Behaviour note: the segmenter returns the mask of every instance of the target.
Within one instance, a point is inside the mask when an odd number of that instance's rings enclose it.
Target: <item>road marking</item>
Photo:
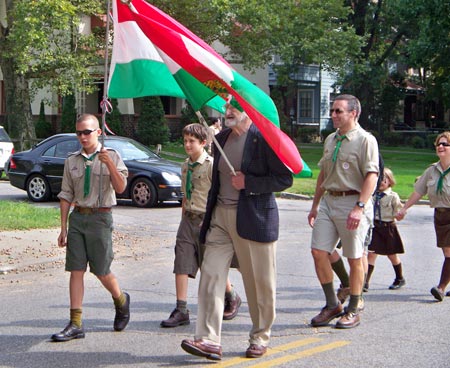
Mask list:
[[[344,346],[350,343],[349,341],[337,341],[329,344],[313,348],[271,360],[252,365],[246,365],[246,367],[269,367],[295,360],[312,355],[333,349]],[[314,338],[306,338],[301,340],[296,341],[282,345],[269,348],[264,356],[265,357],[288,351],[293,349],[322,341],[324,339]],[[213,367],[230,367],[239,365],[242,363],[248,363],[252,361],[245,357],[237,357],[225,361],[217,362]],[[211,364],[203,366],[211,368]]]
[[[258,364],[250,365],[247,367],[270,367],[282,364],[296,360],[316,354],[348,345],[351,342],[347,341],[337,341],[332,343],[305,350],[297,353],[295,353],[268,361],[262,362]]]

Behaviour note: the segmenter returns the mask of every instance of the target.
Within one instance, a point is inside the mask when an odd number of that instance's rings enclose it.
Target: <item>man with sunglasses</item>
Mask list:
[[[70,298],[70,322],[62,331],[51,336],[52,341],[61,342],[85,337],[82,321],[82,305],[84,293],[84,275],[89,263],[89,269],[100,281],[112,296],[116,311],[114,323],[114,330],[121,331],[127,326],[130,316],[129,308],[130,296],[121,290],[117,280],[110,268],[113,259],[112,238],[113,221],[111,207],[116,205],[116,199],[115,192],[121,193],[126,189],[128,171],[119,154],[113,150],[105,149],[99,142],[99,137],[102,133],[98,120],[94,115],[84,114],[76,121],[76,134],[82,148],[68,157],[65,163],[61,191],[58,195],[60,200],[61,230],[58,240],[58,247],[66,247],[66,264],[65,269],[70,272],[69,290]],[[69,216],[71,204],[75,206]]]
[[[311,246],[316,272],[326,298],[326,304],[318,315],[311,320],[311,325],[315,327],[326,326],[335,318],[341,317],[336,324],[336,328],[352,328],[360,325],[360,319],[358,305],[361,297],[364,278],[363,258],[365,238],[373,219],[373,209],[371,197],[376,185],[379,169],[379,158],[377,139],[359,125],[358,121],[361,111],[360,101],[352,95],[341,95],[336,98],[330,111],[334,126],[337,130],[326,138],[324,145],[324,152],[319,164],[321,170],[318,177],[312,207],[308,216],[308,222],[313,228]],[[335,249],[339,239],[341,240],[343,255],[348,258],[350,269],[349,285],[350,289],[350,300],[345,310],[334,292],[333,273],[329,256]]]

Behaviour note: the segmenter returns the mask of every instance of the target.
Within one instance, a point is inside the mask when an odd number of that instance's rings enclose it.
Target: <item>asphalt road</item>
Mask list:
[[[249,331],[251,325],[245,296],[239,274],[232,270],[230,277],[244,300],[237,319],[223,323],[222,344],[224,353],[223,362],[215,366],[242,367],[258,366],[265,367],[448,367],[450,359],[449,336],[450,317],[449,308],[450,298],[438,304],[428,292],[438,281],[443,260],[442,253],[436,248],[431,209],[427,206],[416,206],[409,210],[407,218],[398,224],[407,251],[402,257],[407,285],[398,291],[387,290],[394,278],[393,270],[386,257],[379,257],[372,279],[370,291],[364,295],[366,307],[359,327],[349,330],[338,330],[333,327],[313,328],[308,323],[324,304],[323,294],[316,278],[309,247],[311,231],[306,219],[311,203],[304,200],[278,199],[281,222],[278,258],[277,318],[274,326],[269,352],[263,359],[249,360],[244,357]],[[64,327],[68,319],[68,276],[64,271],[63,262],[56,262],[47,268],[32,272],[10,273],[0,276],[1,313],[0,324],[0,367],[197,367],[215,364],[187,354],[180,348],[181,339],[193,337],[196,317],[196,296],[198,280],[191,282],[189,292],[189,308],[191,312],[191,325],[170,329],[161,329],[158,324],[169,315],[175,304],[174,281],[172,270],[174,241],[180,215],[180,207],[174,203],[152,209],[140,209],[121,204],[113,210],[120,246],[113,268],[123,289],[131,294],[131,321],[126,330],[119,333],[111,331],[114,312],[110,296],[93,276],[87,275],[83,315],[87,338],[64,343],[51,343],[49,336]],[[26,200],[26,194],[13,189],[3,181],[0,185],[0,200]],[[0,237],[5,242],[6,233],[0,233]],[[14,238],[8,233],[10,241],[14,246]],[[56,201],[46,205],[57,206]]]

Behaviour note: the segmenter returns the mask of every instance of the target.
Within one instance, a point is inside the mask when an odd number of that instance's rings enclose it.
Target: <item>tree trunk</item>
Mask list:
[[[21,151],[29,148],[36,143],[36,137],[34,123],[31,110],[31,101],[28,80],[22,75],[17,75],[14,68],[14,60],[9,58],[2,58],[0,55],[0,65],[3,75],[6,103],[6,120],[8,129],[15,144],[16,151]]]

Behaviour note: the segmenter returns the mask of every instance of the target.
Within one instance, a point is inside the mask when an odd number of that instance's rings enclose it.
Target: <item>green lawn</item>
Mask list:
[[[6,201],[0,201],[0,231],[23,230],[49,228],[57,228],[60,224],[60,220],[59,209],[55,208],[40,208],[32,204],[26,202]]]
[[[412,192],[415,179],[432,163],[438,160],[435,152],[428,149],[416,149],[404,147],[381,147],[381,152],[386,167],[388,167],[393,171],[397,184],[393,189],[399,194],[402,199],[407,199]],[[316,179],[319,172],[317,164],[321,157],[322,153],[322,145],[318,144],[301,144],[299,147],[302,157],[313,172],[313,179],[295,179],[294,184],[288,191],[299,194],[314,195]]]
[[[425,149],[416,149],[408,147],[385,147],[381,146],[381,152],[386,166],[392,170],[397,181],[397,184],[394,189],[402,199],[407,199],[413,190],[414,182],[417,176],[421,175],[428,165],[439,160],[433,150]],[[323,148],[322,144],[299,144],[299,149],[302,157],[313,172],[313,178],[309,179],[300,178],[294,179],[294,183],[288,192],[313,196],[315,189],[316,179],[319,172],[317,164],[321,157]],[[183,147],[181,143],[177,144],[174,143],[163,146],[163,151],[175,153],[179,155],[185,155]],[[173,160],[183,161],[183,159],[177,158],[163,154],[163,157]]]

